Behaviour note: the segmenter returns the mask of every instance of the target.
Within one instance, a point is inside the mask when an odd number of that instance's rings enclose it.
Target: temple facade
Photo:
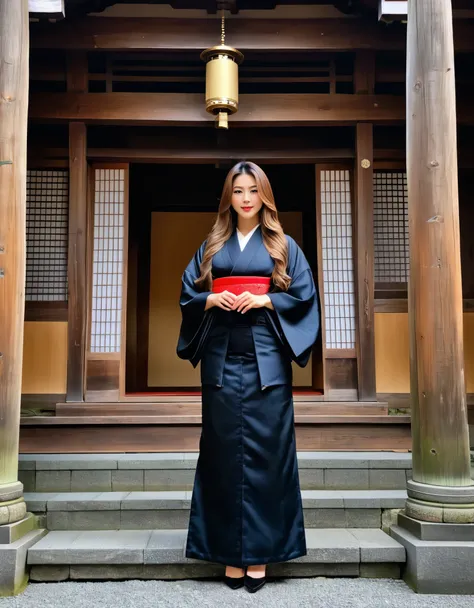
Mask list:
[[[308,367],[294,372],[295,421],[298,451],[392,451],[413,453],[413,473],[404,516],[407,520],[474,525],[474,499],[469,456],[469,423],[474,405],[474,301],[473,110],[474,11],[469,2],[366,0],[356,2],[208,0],[137,3],[77,0],[0,0],[0,54],[10,59],[0,65],[0,303],[0,529],[28,518],[18,463],[19,455],[197,452],[200,433],[201,407],[199,372],[175,355],[180,319],[178,300],[182,270],[211,227],[226,171],[243,158],[260,164],[270,178],[283,227],[304,249],[319,289],[322,328]],[[217,129],[205,106],[206,67],[199,54],[220,41],[221,11],[226,15],[227,42],[245,55],[239,70],[240,110],[229,118],[229,129]],[[393,533],[403,546],[405,527]]]

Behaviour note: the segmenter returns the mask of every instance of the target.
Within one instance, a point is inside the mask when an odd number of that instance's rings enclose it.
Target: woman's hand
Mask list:
[[[257,308],[261,308],[266,307],[273,310],[273,305],[269,296],[265,294],[266,295],[256,295],[246,291],[236,297],[232,307],[232,309],[243,314],[247,313],[250,309]]]
[[[209,295],[206,301],[205,311],[216,306],[224,310],[230,311],[233,310],[233,306],[237,296],[229,291],[225,291],[220,293],[213,293]]]

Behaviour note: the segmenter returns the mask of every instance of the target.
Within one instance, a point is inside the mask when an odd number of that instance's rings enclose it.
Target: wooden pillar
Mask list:
[[[369,123],[359,123],[356,128],[356,235],[357,239],[356,250],[356,258],[358,330],[357,349],[358,373],[358,392],[360,401],[376,401],[375,352],[374,311],[374,237],[373,214],[373,126]]]
[[[461,504],[474,503],[474,487],[471,480],[468,429],[464,375],[462,297],[458,199],[455,83],[451,2],[444,0],[418,0],[409,2],[407,64],[407,156],[410,240],[409,314],[413,453],[413,482],[408,483],[407,513],[415,518],[457,522],[474,521],[474,509],[457,509]],[[452,503],[449,509],[433,508],[433,503]]]
[[[70,181],[69,214],[68,280],[68,352],[67,375],[67,401],[84,401],[84,376],[86,337],[86,254],[87,214],[87,134],[85,124],[80,122],[69,123],[69,159]],[[87,58],[85,53],[76,52],[68,54],[67,85],[68,91],[86,92],[88,88]]]
[[[355,176],[356,188],[356,258],[358,334],[357,343],[358,394],[360,401],[376,401],[375,348],[374,319],[374,236],[373,213],[373,125],[369,123],[358,123],[356,127],[356,172]],[[373,95],[375,86],[375,53],[371,51],[358,51],[356,55],[354,75],[354,93],[361,95]]]
[[[18,480],[18,457],[24,321],[26,251],[26,172],[29,62],[29,28],[27,0],[0,0],[0,525],[20,521],[26,515],[26,507],[23,497],[23,486]]]

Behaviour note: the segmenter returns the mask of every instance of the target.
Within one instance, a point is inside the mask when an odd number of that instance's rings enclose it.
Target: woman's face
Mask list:
[[[240,218],[248,220],[257,217],[263,205],[263,202],[258,193],[256,181],[252,175],[242,174],[234,178],[231,202],[233,208]]]

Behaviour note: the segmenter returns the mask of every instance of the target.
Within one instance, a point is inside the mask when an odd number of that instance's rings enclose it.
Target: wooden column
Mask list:
[[[0,0],[0,525],[21,520],[26,515],[26,507],[23,497],[23,486],[18,480],[18,456],[23,347],[26,255],[26,172],[29,59],[28,0]]]
[[[356,171],[355,175],[356,193],[356,266],[357,288],[357,325],[358,329],[357,346],[358,393],[359,401],[376,401],[374,313],[374,240],[373,205],[373,125],[369,123],[358,123],[356,127]],[[375,53],[371,51],[358,51],[356,55],[354,78],[354,93],[360,95],[373,95],[375,87]]]
[[[357,349],[358,371],[358,392],[360,401],[376,401],[375,352],[374,317],[374,237],[373,214],[373,126],[369,123],[359,123],[356,128],[356,262],[358,330]]]
[[[69,159],[70,181],[69,214],[68,282],[68,352],[67,375],[67,401],[84,401],[84,376],[86,336],[86,252],[87,214],[87,133],[85,123],[72,121],[69,125]],[[87,56],[79,52],[68,54],[67,85],[68,91],[86,92],[88,87],[87,72]]]
[[[433,509],[423,502],[474,502],[474,488],[471,484],[468,428],[464,376],[462,298],[458,201],[455,83],[451,2],[444,0],[418,0],[409,2],[407,64],[407,155],[410,243],[409,313],[413,452],[413,483],[408,484],[407,512],[418,519],[434,518]],[[474,509],[465,509],[464,519],[454,521],[474,521]],[[439,521],[451,521],[450,514],[459,504],[444,510],[444,517]]]

